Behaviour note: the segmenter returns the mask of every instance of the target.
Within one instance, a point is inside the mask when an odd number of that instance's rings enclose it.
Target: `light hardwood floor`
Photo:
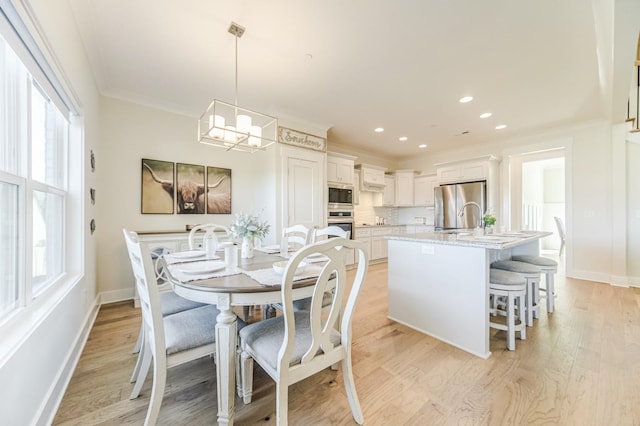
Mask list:
[[[559,273],[556,285],[556,311],[548,316],[543,305],[541,317],[527,332],[527,341],[516,340],[516,352],[507,351],[504,331],[492,331],[490,359],[483,360],[392,321],[386,319],[387,275],[386,263],[370,267],[356,311],[353,327],[354,337],[353,357],[356,385],[367,425],[636,425],[640,424],[640,289],[615,287],[604,284],[563,278]],[[147,409],[151,380],[149,376],[139,399],[128,400],[132,387],[128,380],[136,359],[131,353],[140,325],[140,312],[129,303],[103,305],[55,420],[56,425],[89,425],[142,424]],[[162,425],[214,425],[216,412],[215,373],[213,362],[209,357],[170,370],[160,416]],[[296,425],[354,425],[340,372],[327,370],[290,388],[289,422]],[[275,386],[265,373],[256,367],[253,403],[246,406],[236,398],[236,424],[275,425]]]

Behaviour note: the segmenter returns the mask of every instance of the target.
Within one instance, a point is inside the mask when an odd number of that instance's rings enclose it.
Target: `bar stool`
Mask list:
[[[493,328],[507,331],[507,348],[510,350],[515,350],[515,333],[519,331],[521,340],[526,340],[525,300],[527,291],[527,284],[526,279],[519,274],[510,272],[504,270],[491,268],[490,273],[489,295],[495,298],[500,297],[506,297],[506,312],[495,308],[490,310],[491,314],[501,313],[506,314],[507,320],[506,325],[493,322],[490,321],[490,327]],[[518,306],[516,315],[516,302]],[[517,318],[518,324],[515,323]]]
[[[544,291],[547,305],[547,312],[551,314],[554,310],[554,298],[555,294],[554,289],[554,275],[557,271],[558,263],[552,259],[540,256],[530,255],[517,255],[512,256],[512,260],[528,263],[538,267],[541,273],[545,275],[546,288],[540,288],[540,291]]]
[[[525,279],[527,284],[526,309],[526,320],[527,326],[533,326],[533,319],[539,317],[539,306],[535,303],[539,298],[539,288],[540,272],[538,267],[524,262],[509,260],[500,260],[492,263],[491,268],[503,270],[519,274],[523,278]]]

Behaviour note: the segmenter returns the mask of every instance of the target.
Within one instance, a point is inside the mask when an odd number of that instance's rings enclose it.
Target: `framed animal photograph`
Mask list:
[[[205,193],[205,167],[201,165],[195,165],[180,163],[176,163],[176,201],[178,214],[205,214],[205,208],[204,195]]]
[[[175,164],[171,162],[147,159],[142,159],[141,173],[142,177],[141,182],[141,214],[174,214],[174,184],[175,180],[174,176],[175,168]]]
[[[231,169],[220,168],[216,167],[207,167],[207,178],[206,213],[211,214],[231,214],[231,190],[232,186],[231,175]]]

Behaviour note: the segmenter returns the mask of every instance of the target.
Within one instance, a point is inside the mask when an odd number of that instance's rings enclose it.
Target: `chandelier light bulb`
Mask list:
[[[255,147],[259,147],[261,146],[262,134],[262,128],[259,126],[251,126],[250,129],[250,134],[248,142],[249,146]]]

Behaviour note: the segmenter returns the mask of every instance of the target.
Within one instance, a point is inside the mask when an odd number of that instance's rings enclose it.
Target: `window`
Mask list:
[[[0,142],[0,321],[38,296],[57,281],[65,272],[65,217],[67,202],[67,156],[69,132],[69,121],[36,81],[4,38],[0,38]]]

